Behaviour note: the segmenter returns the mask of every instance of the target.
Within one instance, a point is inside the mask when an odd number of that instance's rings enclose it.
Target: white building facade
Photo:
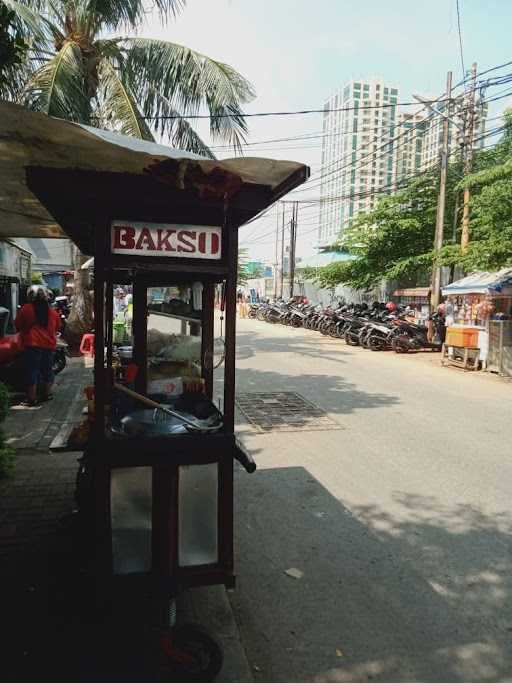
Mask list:
[[[364,81],[353,80],[329,99],[324,106],[322,146],[320,220],[318,236],[318,247],[332,244],[359,213],[371,210],[382,197],[395,191],[406,181],[427,170],[439,162],[442,142],[443,116],[420,104],[415,112],[397,112],[399,89],[378,79]],[[453,99],[449,114],[458,124],[449,126],[449,153],[452,160],[459,153],[462,140],[461,130],[467,125],[467,93]],[[487,106],[476,105],[473,136],[475,149],[483,147],[486,124]],[[437,112],[443,112],[447,103],[441,102],[435,106]],[[424,97],[430,101],[436,98]]]
[[[392,140],[395,136],[398,119],[397,106],[399,89],[386,83],[381,79],[352,80],[330,98],[324,106],[323,129],[320,220],[318,239],[320,246],[331,244],[359,212],[372,209],[378,197],[388,191],[392,191],[394,182],[394,150]]]

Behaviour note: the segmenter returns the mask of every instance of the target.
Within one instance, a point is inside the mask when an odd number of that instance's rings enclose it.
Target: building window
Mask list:
[[[398,93],[397,89],[392,88],[391,91],[391,95],[393,95],[397,96],[398,94]]]

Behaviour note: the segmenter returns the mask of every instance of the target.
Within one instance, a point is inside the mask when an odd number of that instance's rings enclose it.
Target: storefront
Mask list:
[[[417,287],[413,288],[398,289],[393,292],[393,300],[399,305],[407,306],[414,312],[414,316],[417,322],[424,322],[428,321],[430,310],[430,289],[427,287]]]
[[[443,288],[441,293],[446,297],[445,306],[446,322],[447,328],[445,345],[448,349],[448,353],[455,357],[458,349],[470,349],[486,369],[490,350],[489,332],[497,321],[508,321],[512,319],[512,269],[508,268],[493,273],[489,272],[474,273]]]

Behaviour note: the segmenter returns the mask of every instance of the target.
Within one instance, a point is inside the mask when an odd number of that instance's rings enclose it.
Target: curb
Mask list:
[[[224,586],[207,586],[192,589],[179,597],[178,608],[183,619],[199,623],[218,641],[224,653],[224,661],[222,669],[216,679],[216,683],[254,683],[254,679],[241,638],[231,605]]]

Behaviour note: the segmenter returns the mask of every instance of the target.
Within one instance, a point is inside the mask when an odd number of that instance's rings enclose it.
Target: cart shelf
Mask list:
[[[160,311],[153,310],[148,307],[148,312],[152,315],[156,315],[188,322],[193,323],[201,324],[201,319],[197,317],[186,316],[175,314],[168,313]]]

